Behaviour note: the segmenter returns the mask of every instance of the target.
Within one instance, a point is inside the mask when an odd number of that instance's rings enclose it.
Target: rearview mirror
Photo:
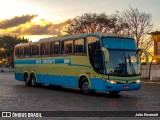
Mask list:
[[[110,61],[109,60],[109,54],[108,50],[104,47],[101,47],[101,50],[104,54],[105,63],[106,62]]]
[[[146,63],[150,62],[149,61],[149,55],[147,51],[145,49],[141,48],[137,50],[140,51],[142,53],[144,53],[146,59]]]

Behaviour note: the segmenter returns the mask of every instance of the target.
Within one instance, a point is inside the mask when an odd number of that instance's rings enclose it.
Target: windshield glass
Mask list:
[[[109,50],[109,62],[107,64],[107,74],[111,75],[122,76],[129,76],[136,75],[140,74],[140,62],[139,57],[136,51],[125,51],[113,50]]]
[[[137,52],[138,50],[134,39],[126,38],[117,38],[111,37],[113,38],[102,38],[102,44],[104,47],[108,49],[109,53],[109,60],[106,64],[106,70],[108,75],[123,76],[130,76],[139,75],[140,73],[140,63],[139,54]]]

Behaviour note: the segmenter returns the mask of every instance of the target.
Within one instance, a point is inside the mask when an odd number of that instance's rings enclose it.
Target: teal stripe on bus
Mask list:
[[[81,64],[73,64],[71,63],[71,59],[70,58],[66,58],[64,59],[45,59],[41,60],[43,59],[37,60],[15,60],[14,63],[17,64],[68,64],[70,66],[79,66],[91,68],[91,66],[89,66]]]
[[[15,60],[14,63],[17,64],[64,64],[62,63],[67,64],[71,64],[71,59],[70,58],[67,58],[63,59],[44,59],[30,60]]]

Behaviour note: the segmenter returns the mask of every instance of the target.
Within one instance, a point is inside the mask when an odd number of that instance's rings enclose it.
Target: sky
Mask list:
[[[33,41],[37,41],[41,38],[49,37],[55,35],[60,34],[60,29],[67,25],[71,23],[73,18],[76,16],[80,16],[85,13],[100,13],[104,12],[108,15],[115,13],[117,11],[121,12],[129,8],[130,5],[133,8],[137,8],[142,12],[150,13],[152,16],[152,22],[154,25],[153,31],[158,30],[160,31],[160,11],[159,13],[160,0],[0,0],[0,35],[5,34],[13,34],[19,36],[24,36],[28,38]]]

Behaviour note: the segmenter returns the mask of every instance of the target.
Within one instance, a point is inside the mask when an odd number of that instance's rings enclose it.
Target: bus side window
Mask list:
[[[41,49],[42,55],[49,55],[49,50],[50,46],[49,48],[50,44],[48,43],[43,44],[41,45]]]
[[[84,39],[77,39],[79,40],[75,40],[74,43],[74,53],[84,53]]]
[[[94,51],[100,49],[100,45],[99,38],[95,37],[89,37],[87,38],[88,48],[88,54],[90,57],[94,57],[93,56]]]
[[[52,42],[50,47],[51,53],[52,54],[59,54],[59,49],[60,51],[59,47],[60,49],[59,44],[59,42],[58,41],[56,42]]]
[[[39,49],[39,45],[38,44],[34,44],[33,46],[32,44],[32,55],[39,55],[40,51]]]
[[[30,46],[28,45],[29,46],[24,46],[24,54],[25,56],[29,56],[30,54]]]
[[[72,54],[73,52],[72,53],[73,49],[72,51],[73,45],[73,41],[71,40],[69,41],[63,41],[62,44],[62,54]]]
[[[22,56],[24,55],[23,47],[20,47],[20,50],[19,55]]]
[[[20,55],[20,49],[21,48],[17,47],[15,49],[15,56],[19,57]]]

